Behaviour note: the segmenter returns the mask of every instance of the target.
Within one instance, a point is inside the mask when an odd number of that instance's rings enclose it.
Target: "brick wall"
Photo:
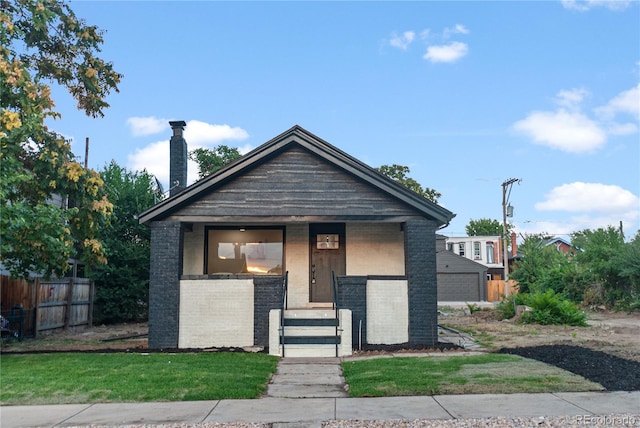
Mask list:
[[[437,290],[435,224],[425,219],[408,220],[405,224],[405,252],[406,274],[408,282],[409,328],[409,343],[418,345],[438,343],[437,316]]]
[[[271,309],[280,309],[282,305],[283,293],[282,285],[283,281],[283,277],[279,276],[255,276],[253,280],[254,284],[254,345],[269,347],[269,313]]]
[[[153,349],[168,348],[178,348],[179,303],[180,277],[182,269],[182,237],[183,231],[182,226],[179,222],[163,221],[151,222],[150,258],[151,258],[149,293],[149,348]]]
[[[349,276],[347,277],[338,277],[338,285],[337,289],[338,297],[338,304],[339,308],[350,309],[352,312],[352,345],[357,348],[359,341],[359,332],[360,322],[362,322],[362,345],[366,344],[367,333],[366,329],[367,323],[366,303],[367,299],[367,276]]]

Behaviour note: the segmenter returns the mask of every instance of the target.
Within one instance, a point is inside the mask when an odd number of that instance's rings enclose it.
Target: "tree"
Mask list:
[[[100,238],[103,243],[109,263],[92,269],[89,276],[96,282],[96,295],[94,319],[98,322],[111,323],[146,319],[148,315],[148,291],[150,260],[150,228],[139,223],[136,215],[153,205],[163,196],[155,184],[155,178],[145,171],[139,172],[130,172],[113,161],[100,171],[109,199],[114,206],[111,223],[100,230]]]
[[[193,150],[189,152],[189,158],[198,164],[199,174],[199,178],[201,179],[219,170],[224,166],[241,157],[241,155],[237,148],[231,148],[225,145],[219,145],[213,149],[199,148]]]
[[[374,169],[383,174],[411,190],[419,194],[432,202],[437,203],[439,199],[442,195],[435,190],[427,187],[424,187],[414,179],[408,176],[410,169],[409,167],[396,164],[391,165],[383,165]]]
[[[578,265],[583,267],[588,276],[590,282],[599,284],[603,287],[605,295],[605,302],[614,306],[618,300],[625,300],[630,298],[634,287],[632,282],[625,278],[624,270],[627,265],[625,259],[633,251],[629,249],[631,244],[625,244],[623,234],[613,226],[593,230],[587,229],[573,233],[571,237],[572,243],[578,250],[573,259]]]
[[[118,91],[117,85],[122,76],[97,55],[103,42],[102,31],[77,18],[71,9],[60,0],[39,1],[29,0],[0,0],[0,190],[1,228],[0,259],[12,276],[27,278],[30,273],[64,275],[69,256],[78,254],[91,265],[106,262],[101,242],[96,238],[97,230],[107,223],[112,207],[104,192],[102,180],[96,172],[83,168],[75,159],[68,141],[45,124],[46,119],[61,117],[54,109],[49,83],[65,87],[76,101],[78,108],[91,117],[101,117],[108,105],[104,100],[111,91]],[[56,194],[69,204],[53,205],[51,201]]]
[[[477,220],[471,219],[467,225],[465,226],[465,230],[468,236],[482,236],[503,235],[503,226],[501,222],[497,220],[485,218],[481,218]],[[508,236],[514,227],[508,223],[507,226],[507,234]]]

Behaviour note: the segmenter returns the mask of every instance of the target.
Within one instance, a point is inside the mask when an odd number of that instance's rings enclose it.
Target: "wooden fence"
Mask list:
[[[487,297],[489,302],[501,301],[502,297],[505,293],[505,280],[487,280]],[[509,282],[509,295],[514,294],[518,292],[517,283],[511,279]]]
[[[3,315],[20,304],[24,308],[23,335],[35,336],[39,333],[47,330],[62,329],[84,325],[92,326],[93,303],[95,291],[94,283],[86,278],[63,278],[50,280],[38,279],[30,281],[14,280],[2,275],[0,295]]]

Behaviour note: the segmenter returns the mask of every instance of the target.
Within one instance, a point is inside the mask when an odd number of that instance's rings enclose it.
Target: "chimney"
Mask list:
[[[187,187],[187,143],[183,136],[183,130],[186,125],[186,121],[170,121],[169,123],[173,131],[173,134],[170,141],[170,197],[180,192]]]
[[[515,232],[512,232],[511,235],[511,239],[512,255],[514,258],[517,254],[518,247],[517,244],[517,236]]]

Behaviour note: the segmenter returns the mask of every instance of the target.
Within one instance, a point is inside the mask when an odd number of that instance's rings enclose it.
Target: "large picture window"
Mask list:
[[[206,274],[224,273],[228,274],[249,273],[259,275],[283,275],[284,233],[282,228],[213,228],[207,228],[206,237]]]

